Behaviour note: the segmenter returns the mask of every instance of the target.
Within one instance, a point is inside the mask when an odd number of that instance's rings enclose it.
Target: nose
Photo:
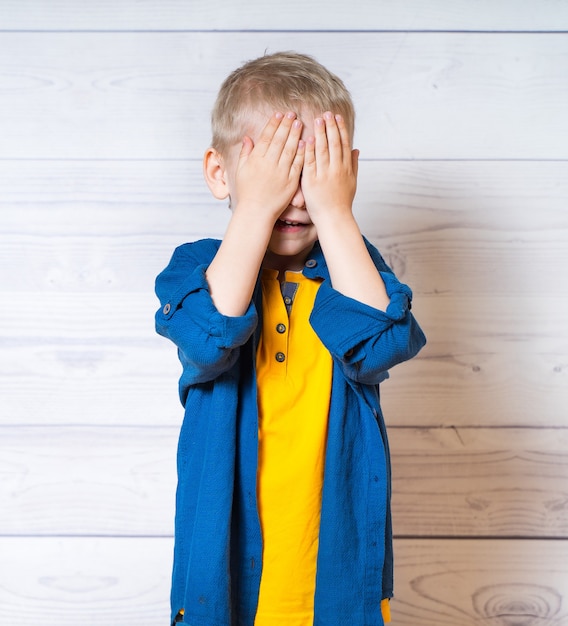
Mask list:
[[[291,200],[290,201],[290,205],[296,208],[305,209],[305,201],[300,183],[297,188]]]

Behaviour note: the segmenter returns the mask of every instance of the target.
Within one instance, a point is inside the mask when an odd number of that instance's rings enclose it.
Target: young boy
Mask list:
[[[350,96],[341,81],[309,56],[280,52],[250,62],[230,74],[222,86],[212,114],[213,141],[204,158],[205,180],[216,199],[229,198],[232,215],[223,241],[204,240],[180,246],[155,284],[162,305],[156,316],[157,331],[176,343],[182,365],[179,394],[186,411],[179,442],[171,620],[197,626],[382,626],[388,619],[388,600],[392,595],[392,539],[390,509],[390,469],[387,441],[377,387],[392,366],[417,354],[426,339],[410,312],[411,290],[397,280],[376,249],[362,237],[352,213],[359,153],[351,147],[355,113]]]

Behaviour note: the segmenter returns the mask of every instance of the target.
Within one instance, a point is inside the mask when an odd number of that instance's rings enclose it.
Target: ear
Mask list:
[[[206,182],[211,192],[216,199],[222,200],[228,197],[230,192],[227,180],[225,163],[220,153],[210,146],[205,153],[203,161],[203,169]]]

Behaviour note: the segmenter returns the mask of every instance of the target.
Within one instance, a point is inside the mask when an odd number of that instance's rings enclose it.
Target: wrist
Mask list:
[[[246,220],[250,227],[255,227],[268,228],[272,229],[278,217],[282,211],[280,210],[272,209],[268,206],[255,201],[239,201],[232,209],[232,220]]]
[[[314,215],[310,214],[312,221],[316,226],[318,230],[331,229],[335,230],[345,228],[350,228],[353,224],[357,225],[353,215],[351,205],[345,204],[347,205],[328,205]]]

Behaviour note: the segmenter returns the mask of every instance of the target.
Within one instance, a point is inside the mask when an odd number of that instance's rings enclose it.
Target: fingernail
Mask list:
[[[302,126],[302,122],[299,120],[295,120],[293,123],[293,127],[296,128],[300,128]]]
[[[294,119],[296,116],[294,112],[288,112],[286,115],[287,118],[290,119]]]
[[[333,116],[332,113],[328,111],[329,112],[325,112],[324,115],[325,119],[330,120],[334,117]]]
[[[280,112],[276,112],[275,114],[275,118],[279,120],[283,118],[283,114]]]
[[[336,121],[341,122],[343,119],[341,115],[339,114],[335,115],[335,117]]]
[[[319,126],[323,125],[324,122],[322,118],[316,118],[315,121],[315,125]]]

